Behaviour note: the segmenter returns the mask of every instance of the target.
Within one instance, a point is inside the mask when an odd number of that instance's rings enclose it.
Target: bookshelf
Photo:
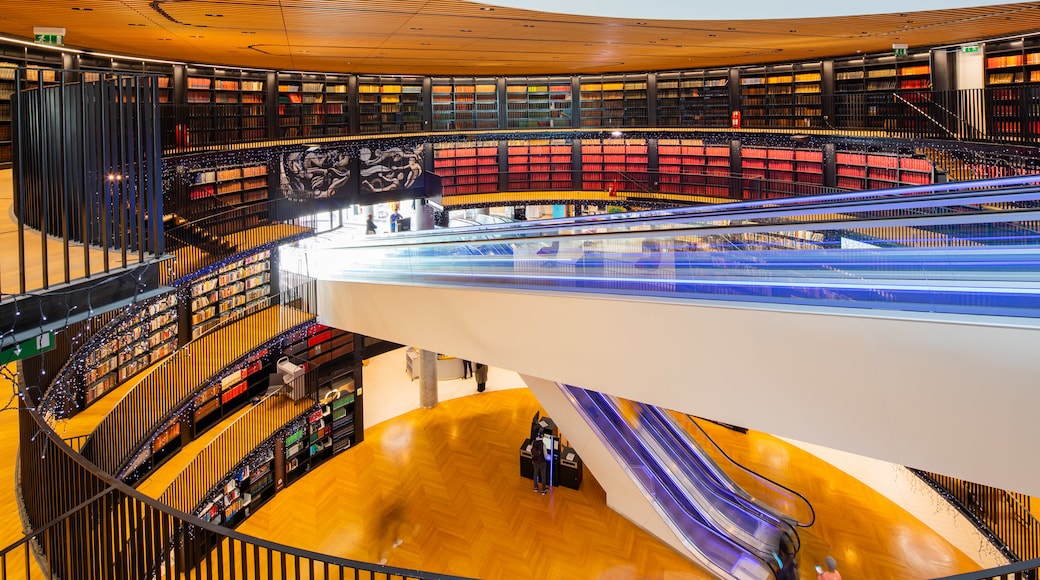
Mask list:
[[[581,143],[582,167],[582,190],[603,190],[628,191],[647,187],[648,147],[645,139],[583,139]]]
[[[423,99],[421,78],[389,77],[360,77],[357,90],[359,122],[359,133],[364,134],[373,134],[423,131]]]
[[[752,128],[819,127],[822,101],[822,80],[820,64],[802,64],[742,70],[740,80],[740,99],[742,115],[742,126]]]
[[[987,106],[989,117],[987,125],[990,132],[997,136],[1020,139],[1023,134],[1031,136],[1040,134],[1040,111],[1031,105],[1040,95],[1040,37],[1032,36],[1010,40],[985,43],[985,86],[991,89]]]
[[[192,145],[200,145],[262,139],[266,137],[265,78],[264,73],[252,71],[217,69],[205,67],[189,67],[186,72],[186,97],[192,119]]]
[[[482,141],[480,142],[443,142],[434,144],[434,172],[442,178],[442,195],[448,195],[495,192],[499,190],[498,141]]]
[[[506,79],[507,128],[548,128],[573,126],[573,102],[571,77],[519,77]]]
[[[499,125],[498,99],[498,86],[495,78],[434,78],[432,85],[433,130],[442,130],[498,129]]]
[[[89,406],[104,395],[151,365],[174,352],[177,346],[177,297],[175,292],[170,292],[145,303],[129,317],[116,324],[113,331],[98,334],[84,351],[88,353],[83,361],[83,372],[84,388],[81,408]]]
[[[162,428],[150,443],[150,456],[152,468],[156,467],[165,459],[169,457],[181,447],[181,437],[182,425],[179,420],[175,419]]]
[[[898,58],[893,55],[875,56],[834,61],[836,126],[845,128],[888,129],[915,129],[915,125],[927,122],[905,114],[907,103],[919,103],[930,99],[931,77],[930,55],[926,52]]]
[[[223,376],[211,383],[204,386],[192,400],[192,437],[197,437],[225,417],[229,416],[249,400],[250,396],[256,394],[268,386],[268,373],[262,372],[265,367],[270,367],[270,350],[265,348],[252,354],[242,363],[233,367]]]
[[[173,103],[173,86],[172,77],[168,75],[161,75],[156,77],[156,82],[158,98],[158,102],[162,104],[169,103]]]
[[[933,166],[928,159],[891,155],[858,153],[850,152],[837,152],[836,157],[836,185],[840,188],[855,190],[890,188],[905,185],[919,185],[933,183]]]
[[[580,77],[580,111],[582,127],[646,127],[648,122],[648,103],[646,75],[619,75],[613,76]]]
[[[185,218],[192,219],[204,217],[214,212],[224,212],[234,208],[238,209],[236,217],[222,221],[207,229],[214,235],[225,235],[252,227],[266,222],[268,218],[268,204],[264,203],[270,196],[267,164],[253,162],[233,165],[223,165],[192,170],[188,175],[188,205],[182,209],[181,213]]]
[[[228,527],[236,526],[275,494],[277,486],[275,480],[277,465],[271,441],[267,441],[241,461],[224,480],[211,490],[195,513],[201,518],[211,523]]]
[[[507,143],[508,162],[507,164],[509,191],[558,190],[574,189],[572,156],[573,146],[568,140],[558,139],[543,139],[539,140],[512,140]]]
[[[700,139],[661,139],[658,143],[659,188],[662,193],[675,193],[687,195],[701,195],[713,197],[729,197],[729,147],[705,145]],[[724,161],[724,165],[719,165],[717,161]]]
[[[823,174],[822,151],[771,147],[750,147],[746,146],[741,148],[742,172],[745,198],[756,196],[768,198],[818,193],[823,184]],[[761,182],[751,187],[754,178]]]
[[[15,91],[15,83],[18,64],[0,61],[0,168],[7,168],[11,166],[13,160],[12,155],[12,96]]]
[[[278,108],[280,133],[282,137],[299,137],[327,135],[344,135],[349,133],[348,86],[348,78],[329,75],[297,73],[278,73]]]
[[[191,322],[191,339],[197,338],[220,325],[246,316],[267,307],[271,300],[270,274],[271,270],[271,250],[265,250],[225,264],[216,270],[193,281],[188,288],[188,302],[184,305]]]
[[[247,516],[274,495],[275,489],[274,480],[275,470],[273,449],[262,447],[249,458],[249,462],[244,466],[246,471],[238,470],[236,480],[242,489],[244,514]]]
[[[296,363],[305,365],[309,372],[316,368],[318,409],[309,415],[307,429],[308,463],[312,465],[349,448],[362,440],[361,428],[363,420],[359,380],[361,365],[356,353],[355,334],[320,324],[309,325],[295,342],[286,347],[283,353]]]
[[[657,91],[657,126],[666,127],[728,127],[730,123],[729,88],[729,78],[727,69],[717,70],[669,72],[658,74],[656,83]]]

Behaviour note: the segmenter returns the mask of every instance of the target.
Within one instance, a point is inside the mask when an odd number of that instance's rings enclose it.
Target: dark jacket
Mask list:
[[[481,363],[474,363],[474,378],[476,383],[481,384],[487,382],[488,374],[488,365]]]

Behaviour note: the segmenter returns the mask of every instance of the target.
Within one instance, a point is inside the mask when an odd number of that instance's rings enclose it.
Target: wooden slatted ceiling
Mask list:
[[[537,75],[683,69],[814,60],[846,55],[890,52],[893,42],[922,47],[1040,31],[1040,2],[933,11],[832,18],[732,21],[646,21],[562,15],[497,7],[492,11],[481,10],[481,3],[456,0],[86,0],[5,0],[0,33],[31,39],[33,26],[61,26],[67,28],[66,45],[104,52],[201,63],[276,69],[360,73],[444,75]]]

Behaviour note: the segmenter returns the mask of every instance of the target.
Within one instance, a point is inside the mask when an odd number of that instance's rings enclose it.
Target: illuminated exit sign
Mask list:
[[[46,27],[34,27],[34,42],[38,44],[42,44],[55,46],[59,46],[63,45],[63,39],[66,32],[66,28]]]

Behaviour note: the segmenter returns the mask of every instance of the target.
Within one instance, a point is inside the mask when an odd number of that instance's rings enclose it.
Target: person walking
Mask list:
[[[376,233],[377,228],[373,218],[373,214],[368,214],[365,226],[366,226],[366,234],[371,235]]]
[[[402,532],[406,519],[403,500],[398,497],[384,507],[376,523],[377,527],[374,535],[378,544],[378,562],[381,566],[386,564],[393,549],[398,547],[403,543]]]
[[[488,374],[488,365],[481,363],[474,363],[473,375],[477,385],[477,392],[483,392],[485,391]]]
[[[817,580],[842,580],[841,574],[836,570],[836,561],[832,556],[827,556],[825,560],[825,569],[819,566],[816,566],[817,576]]]

